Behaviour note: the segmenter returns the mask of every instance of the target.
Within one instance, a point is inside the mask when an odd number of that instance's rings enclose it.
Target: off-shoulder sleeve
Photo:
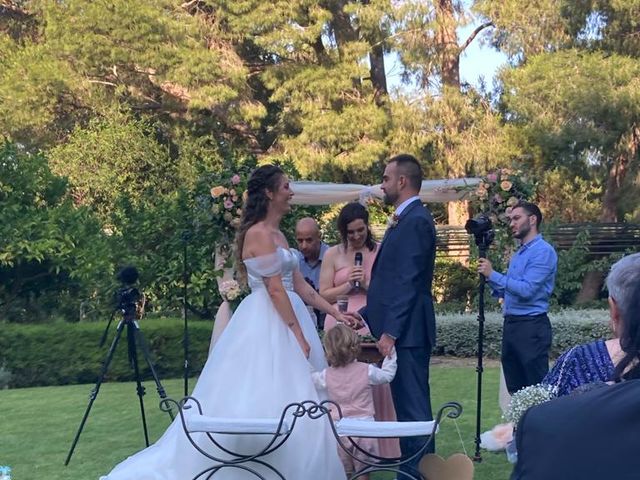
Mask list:
[[[248,271],[257,276],[264,277],[272,277],[280,274],[282,270],[282,259],[278,250],[270,254],[245,259],[244,262]]]

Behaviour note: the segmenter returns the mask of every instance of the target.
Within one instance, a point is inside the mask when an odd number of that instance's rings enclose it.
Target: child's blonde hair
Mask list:
[[[326,353],[327,360],[330,366],[335,367],[343,367],[353,362],[357,357],[361,349],[360,342],[360,338],[356,332],[345,325],[339,324],[329,330],[325,333],[323,341]]]

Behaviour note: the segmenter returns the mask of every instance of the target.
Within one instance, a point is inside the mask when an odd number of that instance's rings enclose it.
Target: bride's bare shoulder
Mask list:
[[[243,248],[243,258],[248,258],[263,255],[275,251],[275,244],[272,233],[263,223],[257,223],[249,228],[245,234]]]

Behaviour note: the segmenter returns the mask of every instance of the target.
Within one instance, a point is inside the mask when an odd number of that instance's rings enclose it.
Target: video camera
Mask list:
[[[465,229],[468,234],[474,234],[476,245],[481,249],[487,249],[491,244],[495,238],[495,234],[491,220],[486,214],[482,213],[467,221],[465,225]]]
[[[132,266],[126,266],[117,275],[118,280],[124,285],[116,291],[115,297],[116,309],[121,310],[126,321],[127,320],[134,319],[138,311],[140,302],[143,297],[137,288],[133,286],[137,281],[139,276],[137,269]]]

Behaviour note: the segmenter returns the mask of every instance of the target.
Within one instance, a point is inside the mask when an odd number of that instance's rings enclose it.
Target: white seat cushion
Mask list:
[[[435,421],[413,422],[382,422],[343,418],[336,422],[336,430],[339,436],[344,437],[350,436],[359,437],[406,437],[432,435]]]
[[[278,432],[279,418],[246,418],[242,419],[230,418],[210,417],[199,415],[187,415],[185,419],[186,427],[189,432],[204,432],[215,433],[238,434],[274,434]],[[290,433],[291,429],[289,422],[285,419],[279,432],[282,434]]]

